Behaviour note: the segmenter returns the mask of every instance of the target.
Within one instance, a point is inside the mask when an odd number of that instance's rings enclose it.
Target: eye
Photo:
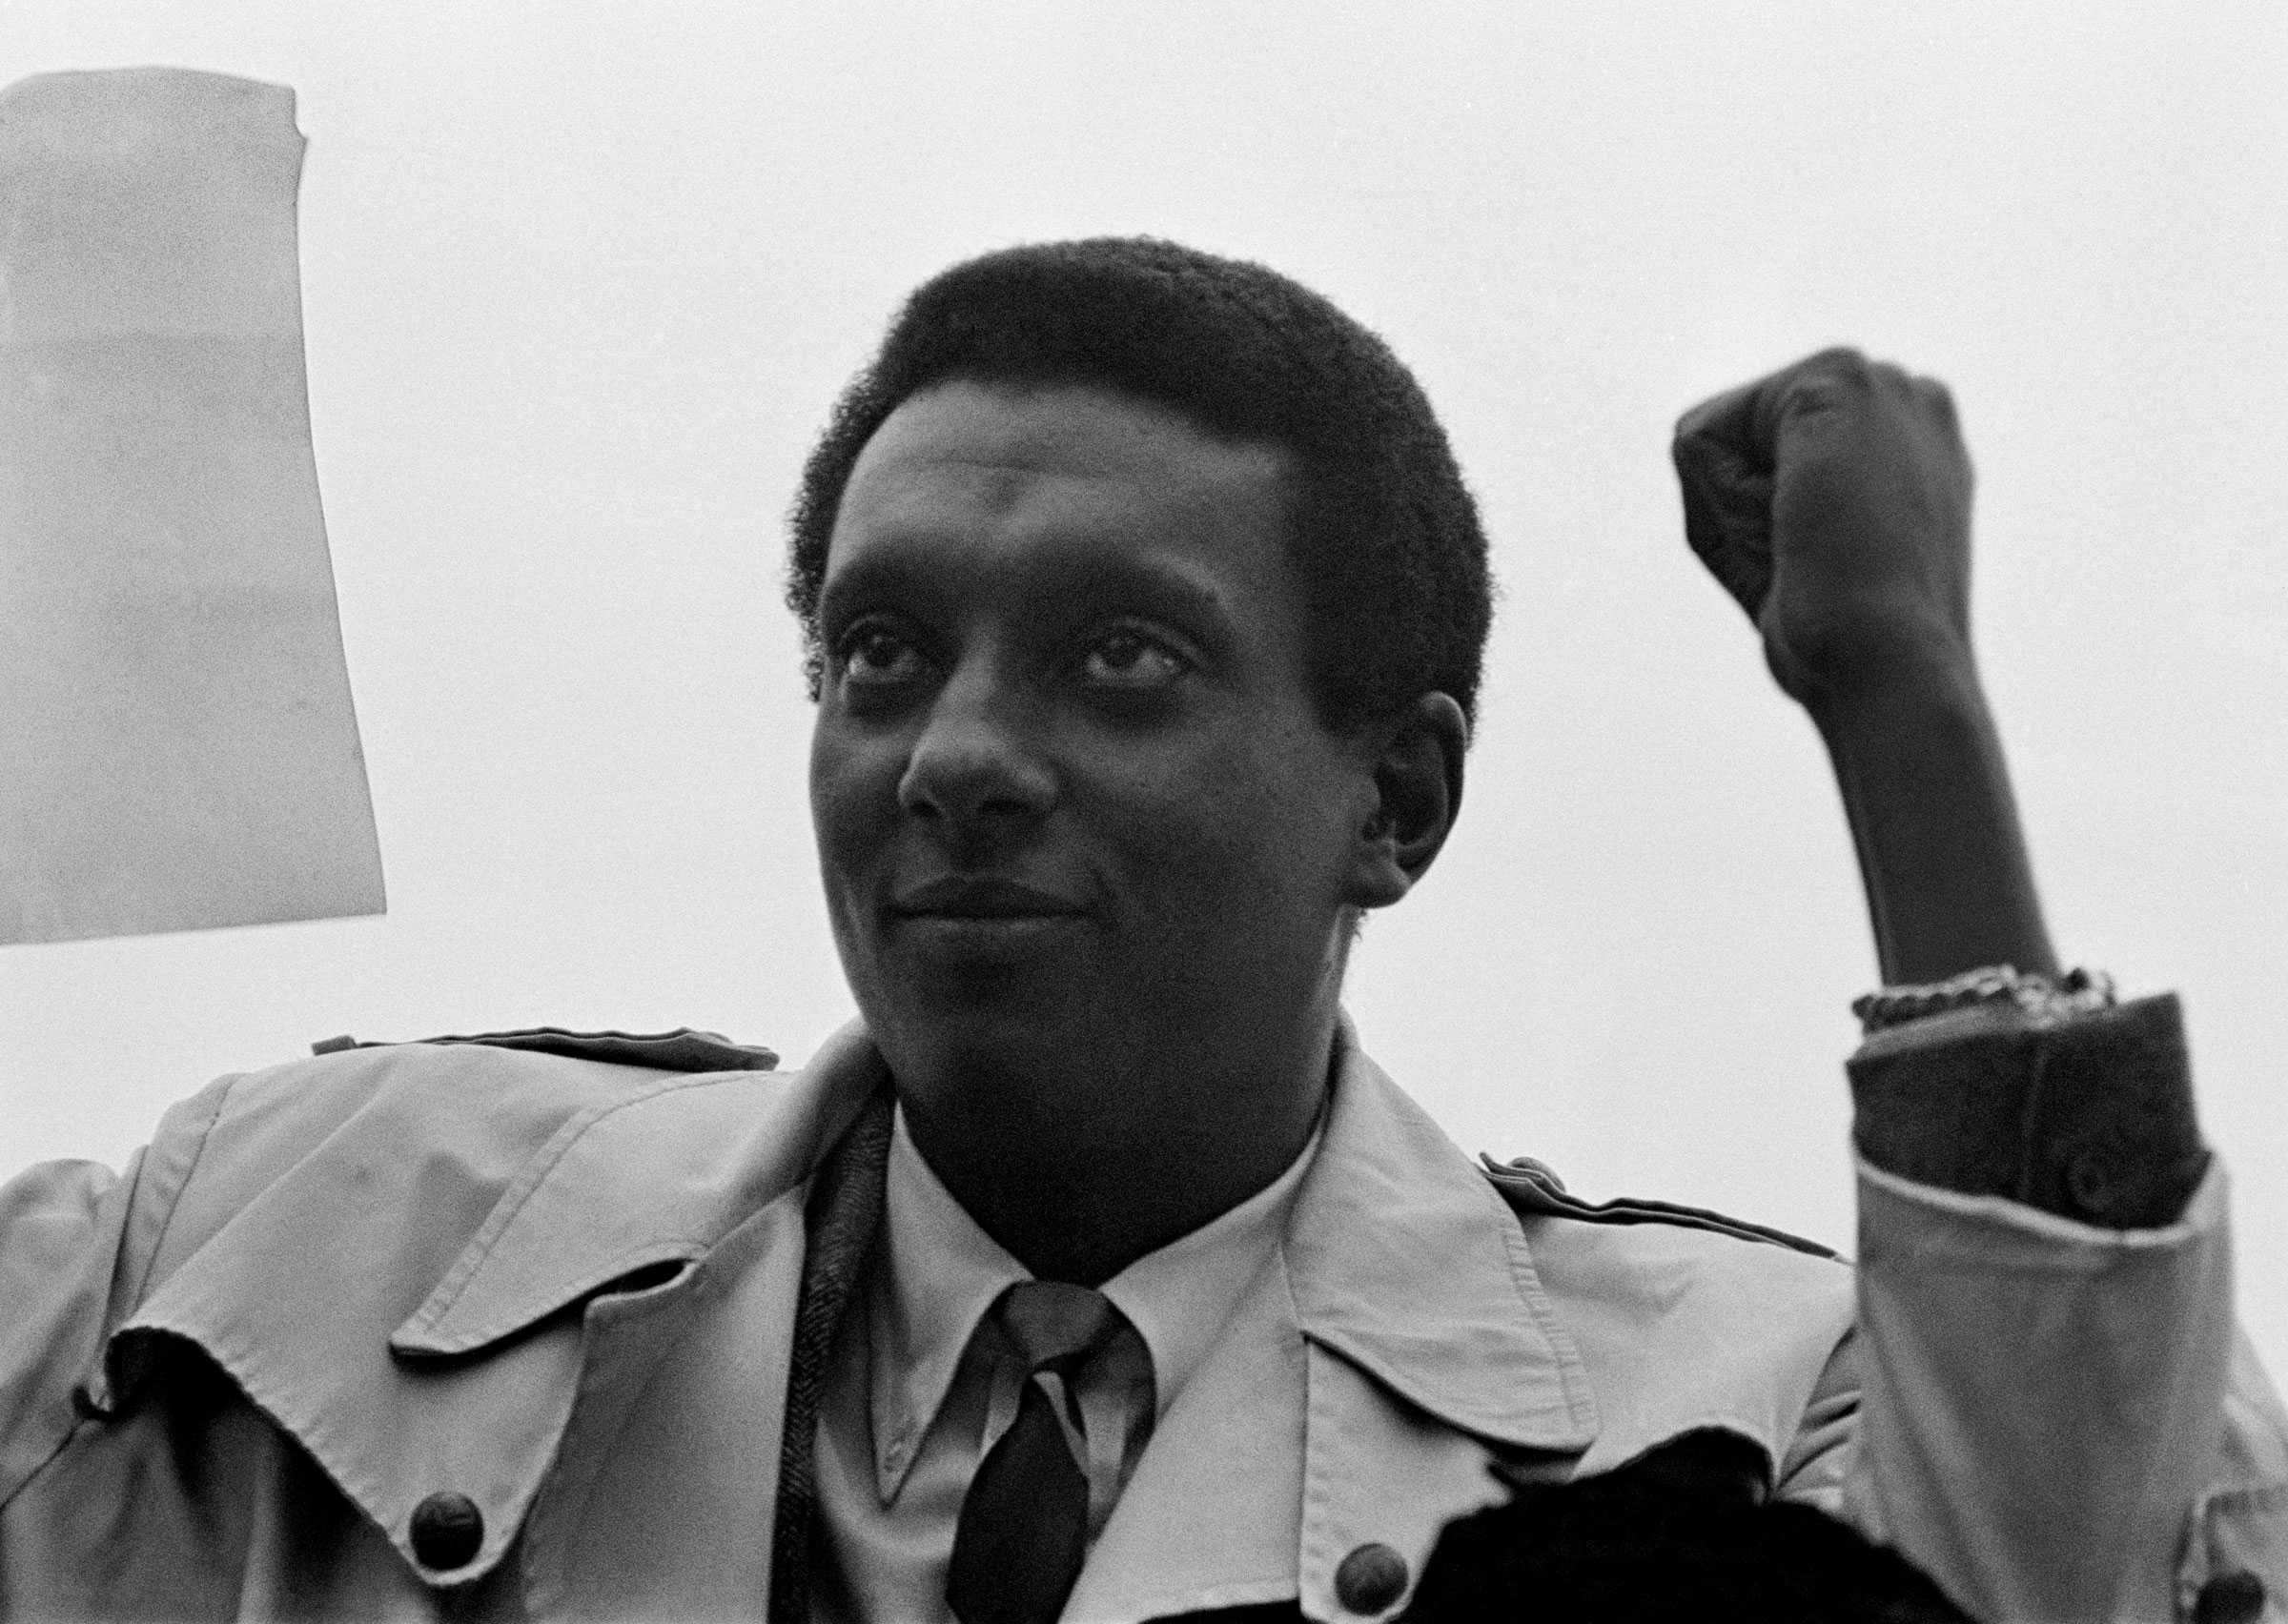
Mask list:
[[[861,686],[877,687],[909,682],[922,675],[927,662],[916,645],[894,628],[878,620],[860,623],[845,635],[836,646],[835,658],[845,680]]]
[[[1133,628],[1114,628],[1091,642],[1082,659],[1082,675],[1092,684],[1133,692],[1163,688],[1179,680],[1190,668],[1190,662],[1154,639]]]

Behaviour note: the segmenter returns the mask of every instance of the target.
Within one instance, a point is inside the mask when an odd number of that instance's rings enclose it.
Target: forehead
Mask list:
[[[900,405],[868,442],[854,465],[840,504],[827,558],[827,580],[885,548],[938,551],[942,561],[979,565],[1041,552],[1088,553],[1106,564],[1123,556],[1181,555],[1252,575],[1268,571],[1283,579],[1288,457],[1273,445],[1216,439],[1173,410],[1095,388],[1070,386],[1023,388],[957,380],[916,395]]]

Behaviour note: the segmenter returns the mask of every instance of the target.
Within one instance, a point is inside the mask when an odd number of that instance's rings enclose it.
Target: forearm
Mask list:
[[[2208,1161],[2195,1119],[2180,1024],[2174,1000],[2149,1000],[2058,1028],[2030,1027],[2012,1014],[1900,1030],[1870,1042],[1852,1062],[1857,1146],[1869,1161],[1896,1174],[1967,1193],[2001,1195],[2090,1224],[2124,1228],[2168,1223],[2184,1208]],[[2051,975],[2056,970],[1993,722],[1967,658],[1890,662],[1886,677],[1844,695],[1831,688],[1808,705],[1830,749],[1858,852],[1885,983],[1930,983],[1989,964]]]
[[[2057,967],[2043,918],[1997,733],[1969,656],[1930,655],[1890,660],[1881,673],[1808,697],[1807,705],[1828,748],[1858,857],[1883,980],[1889,984],[1934,982],[1981,965],[2007,964],[2026,972],[2053,973]]]

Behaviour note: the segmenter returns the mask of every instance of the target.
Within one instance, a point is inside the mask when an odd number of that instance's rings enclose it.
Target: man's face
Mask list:
[[[913,1114],[1006,1113],[1011,1131],[1056,1131],[1056,1119],[1121,1117],[1179,1132],[1185,1099],[1234,1052],[1304,1040],[1330,1016],[1338,989],[1358,830],[1375,810],[1372,762],[1317,720],[1305,676],[1303,601],[1284,554],[1284,457],[1274,448],[1218,442],[1157,407],[1086,388],[1017,391],[959,381],[909,399],[868,443],[848,483],[830,544],[818,621],[827,662],[811,758],[811,797],[827,896],[848,981]],[[1000,1096],[1017,1078],[1051,1084]]]

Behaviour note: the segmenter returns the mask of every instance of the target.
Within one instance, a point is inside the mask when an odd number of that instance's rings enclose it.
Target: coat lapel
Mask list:
[[[1327,1619],[1386,1616],[1403,1604],[1406,1589],[1363,1608],[1359,1590],[1344,1583],[1345,1561],[1379,1545],[1400,1557],[1409,1591],[1444,1523],[1506,1496],[1487,1468],[1494,1455],[1542,1464],[1561,1476],[1597,1436],[1598,1413],[1587,1370],[1542,1285],[1522,1230],[1496,1190],[1423,1112],[1362,1054],[1345,1025],[1326,1138],[1297,1197],[1285,1246],[1297,1325],[1307,1346],[1305,1434],[1297,1571],[1303,1613]]]
[[[811,1614],[809,1557],[816,1509],[815,1454],[817,1417],[838,1329],[882,1223],[894,1097],[886,1076],[863,1112],[814,1178],[806,1207],[807,1237],[786,1375],[787,1395],[781,1425],[770,1565],[770,1617],[773,1624],[807,1624]]]
[[[1443,1423],[1497,1444],[1541,1450],[1580,1450],[1595,1435],[1598,1415],[1586,1370],[1543,1288],[1522,1231],[1500,1195],[1425,1113],[1361,1053],[1347,1027],[1343,1032],[1327,1133],[1297,1196],[1285,1245],[1298,1322],[1310,1342],[1348,1362]]]
[[[1072,1618],[1113,1618],[1232,1609],[1295,1609],[1326,1620],[1385,1616],[1404,1602],[1403,1591],[1364,1611],[1345,1604],[1338,1576],[1353,1553],[1377,1544],[1398,1553],[1414,1576],[1444,1522],[1504,1496],[1488,1460],[1537,1461],[1563,1476],[1595,1434],[1597,1414],[1584,1367],[1546,1296],[1515,1219],[1482,1175],[1363,1055],[1344,1028],[1327,1127],[1297,1198],[1279,1251],[1251,1287],[1225,1333],[1165,1414],[1068,1604]]]
[[[588,1348],[572,1421],[532,1516],[524,1556],[526,1595],[536,1616],[566,1612],[600,1617],[760,1616],[767,1594],[773,1616],[807,1617],[810,1455],[819,1379],[840,1309],[863,1262],[878,1214],[889,1116],[888,1078],[871,1047],[855,1029],[831,1041],[804,1075],[817,1090],[818,1139],[838,1123],[848,1125],[829,1149],[804,1157],[801,1175],[696,1261],[684,1276],[652,1292],[597,1300],[587,1310]]]
[[[800,1076],[735,1072],[650,1076],[613,1067],[615,1087],[592,1088],[562,1060],[464,1047],[377,1049],[318,1064],[387,1071],[390,1085],[252,1197],[213,1239],[174,1267],[112,1335],[100,1402],[128,1402],[141,1369],[174,1337],[196,1344],[293,1437],[431,1583],[469,1584],[490,1573],[516,1539],[563,1441],[576,1400],[606,1414],[611,1397],[587,1370],[599,1346],[648,1344],[648,1354],[614,1363],[632,1372],[656,1353],[719,1272],[693,1266],[792,1192],[794,1257],[800,1259],[800,1192],[820,1152],[850,1123],[880,1079],[879,1064],[862,1039],[831,1046]],[[439,1492],[466,1495],[480,1514],[483,1538],[471,1559],[444,1573],[422,1566],[410,1540],[415,1509]],[[544,1133],[521,1137],[545,1109],[521,1101],[573,1098]],[[578,1450],[562,1463],[578,1478]]]

